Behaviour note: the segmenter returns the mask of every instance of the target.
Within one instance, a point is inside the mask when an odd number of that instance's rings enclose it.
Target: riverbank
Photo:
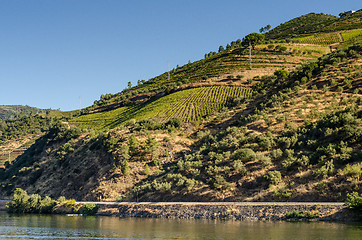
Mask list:
[[[128,217],[149,218],[198,219],[227,219],[236,220],[259,221],[301,220],[316,221],[325,221],[344,222],[359,221],[354,217],[352,212],[344,207],[344,203],[311,202],[76,202],[76,204],[83,205],[89,203],[95,203],[98,207],[98,211],[95,215],[102,216],[114,216],[124,218]],[[62,208],[54,211],[54,213],[63,214],[72,214],[72,208]],[[6,203],[9,201],[0,200],[0,211],[6,211]]]
[[[0,200],[0,211],[7,211],[6,206],[6,204],[10,201],[6,200]]]
[[[114,203],[99,205],[99,209],[97,215],[108,216],[130,217],[163,218],[198,219],[223,219],[261,221],[271,220],[275,221],[293,219],[301,219],[315,221],[354,221],[353,216],[349,210],[345,209],[343,203],[296,203],[280,202],[266,203],[264,202],[234,203],[163,203]]]

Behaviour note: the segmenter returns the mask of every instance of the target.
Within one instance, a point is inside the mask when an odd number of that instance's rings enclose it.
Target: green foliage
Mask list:
[[[40,134],[48,131],[51,126],[55,124],[59,120],[55,119],[44,118],[37,115],[37,116],[22,117],[14,120],[0,120],[0,141],[11,140],[27,134]]]
[[[270,185],[277,185],[281,180],[281,173],[279,171],[275,170],[271,171],[269,171],[265,177],[265,178]]]
[[[47,109],[41,109],[33,107],[28,106],[16,105],[0,105],[0,119],[3,120],[12,120],[21,118],[31,116],[42,113],[51,112],[55,111],[57,110]]]
[[[247,171],[242,161],[241,160],[237,160],[233,162],[233,166],[234,170],[238,172],[239,174],[243,176],[244,175],[248,172]]]
[[[277,39],[275,38],[284,39],[294,37],[303,34],[318,32],[325,28],[325,26],[336,22],[339,18],[332,15],[310,13],[293,19],[285,23],[281,24],[273,29],[266,33],[266,38]]]
[[[362,213],[362,195],[359,195],[358,192],[347,193],[347,198],[345,202],[346,207],[360,213]]]
[[[341,42],[341,40],[338,32],[334,32],[330,33],[327,33],[317,34],[305,37],[297,38],[300,43],[309,44],[310,44],[329,45],[335,43]]]
[[[348,164],[346,166],[342,171],[343,172],[345,176],[352,177],[359,179],[362,178],[362,163],[357,163],[352,165]]]
[[[278,77],[280,79],[284,79],[288,77],[289,76],[289,72],[284,70],[276,70],[274,73],[274,75]]]
[[[147,163],[144,168],[144,174],[146,175],[150,175],[150,169]]]
[[[159,145],[157,141],[154,137],[149,136],[146,141],[144,146],[143,149],[146,154],[151,154],[152,156],[152,158],[157,158],[158,154]]]
[[[78,124],[83,128],[90,128],[99,129],[113,128],[131,119],[142,120],[136,123],[135,129],[161,129],[169,126],[180,127],[182,122],[187,122],[201,120],[207,116],[229,105],[231,100],[237,98],[250,98],[252,93],[249,89],[237,86],[215,86],[211,87],[206,87],[194,88],[176,92],[157,99],[146,104],[132,107],[121,107],[117,109],[109,111],[85,115],[79,117],[72,120]],[[161,121],[152,120],[152,118],[157,118],[169,121],[165,124],[162,124]]]
[[[98,206],[94,203],[88,203],[84,204],[79,210],[79,213],[85,215],[94,215],[96,214],[98,210]]]
[[[239,160],[243,162],[254,161],[256,159],[256,155],[254,151],[252,149],[248,148],[243,148],[236,151],[232,154],[232,159]]]
[[[265,37],[263,34],[255,33],[256,32],[248,34],[244,37],[242,43],[243,41],[243,44],[247,45],[251,44],[254,50],[256,44],[257,44],[263,41]]]
[[[125,174],[125,176],[129,175],[130,171],[129,169],[129,165],[127,160],[125,160],[121,162],[121,170],[124,176]]]
[[[304,219],[304,218],[308,219],[319,218],[320,214],[318,213],[307,212],[296,210],[292,211],[294,212],[288,212],[285,217],[288,219]]]
[[[130,159],[129,150],[129,149],[128,145],[121,145],[118,150],[117,153],[117,159],[122,162],[122,161],[126,161]]]
[[[43,198],[37,194],[28,195],[27,192],[19,188],[17,188],[14,192],[12,199],[12,200],[7,206],[9,212],[12,213],[51,213],[54,207],[57,203],[49,197],[47,197],[47,196]]]

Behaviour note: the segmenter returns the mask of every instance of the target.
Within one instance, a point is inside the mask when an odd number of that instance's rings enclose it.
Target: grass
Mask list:
[[[246,88],[235,86],[214,86],[212,87],[202,87],[189,89],[173,93],[146,104],[130,107],[121,107],[114,110],[85,115],[73,119],[72,122],[77,124],[80,128],[90,128],[100,130],[111,129],[131,119],[139,120],[156,117],[165,120],[165,121],[171,118],[179,118],[185,122],[200,120],[214,112],[219,110],[228,104],[231,99],[243,97],[247,98],[251,96],[251,90]]]

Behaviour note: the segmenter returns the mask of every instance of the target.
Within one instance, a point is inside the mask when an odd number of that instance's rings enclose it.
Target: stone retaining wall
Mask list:
[[[197,218],[208,219],[223,219],[246,220],[286,220],[286,214],[295,211],[304,212],[302,213],[318,216],[310,219],[312,220],[329,221],[352,221],[350,211],[344,209],[343,205],[311,205],[313,204],[283,205],[279,204],[277,205],[263,204],[251,205],[229,204],[225,205],[221,204],[206,205],[198,204],[144,204],[146,203],[141,204],[133,203],[134,204],[106,205],[100,206],[98,215],[110,215],[122,217],[137,217],[160,218],[170,218],[193,219]]]

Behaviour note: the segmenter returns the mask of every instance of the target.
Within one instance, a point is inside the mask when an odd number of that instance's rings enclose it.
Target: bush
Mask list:
[[[24,189],[17,188],[14,192],[12,201],[7,205],[8,211],[11,213],[51,213],[55,205],[56,205],[56,201],[52,200],[51,198],[46,196],[46,197],[42,199],[40,195],[36,194],[34,194],[29,196],[26,191],[22,190]]]
[[[234,170],[238,172],[240,175],[244,176],[247,172],[247,171],[242,161],[238,160],[237,160],[233,162],[233,166]]]
[[[347,194],[347,198],[345,204],[347,208],[354,210],[360,213],[362,212],[362,195],[360,195],[356,192],[351,193]]]
[[[129,161],[125,160],[121,162],[121,170],[124,175],[128,175],[130,171],[129,168],[128,162]]]
[[[84,204],[79,210],[79,214],[80,213],[84,215],[94,215],[96,214],[98,210],[98,206],[96,204],[92,203],[88,203]]]
[[[305,212],[297,210],[292,211],[294,212],[288,212],[285,217],[288,218],[295,218],[297,219],[306,218],[308,219],[317,218],[319,217],[319,213]]]
[[[276,185],[280,182],[281,178],[281,173],[279,171],[273,170],[275,171],[269,171],[267,175],[265,175],[266,180],[267,180],[270,185]]]
[[[149,175],[150,173],[150,169],[147,163],[144,168],[144,173],[145,175]]]
[[[239,160],[241,160],[243,162],[252,161],[256,159],[256,155],[254,151],[252,149],[248,148],[241,148],[243,149],[236,150],[232,155],[232,159]]]

